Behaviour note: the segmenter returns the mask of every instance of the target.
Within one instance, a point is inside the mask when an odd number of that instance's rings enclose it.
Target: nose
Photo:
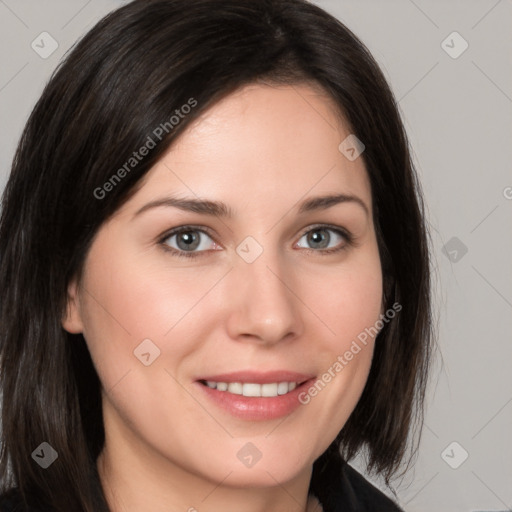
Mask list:
[[[278,254],[273,254],[267,249],[256,261],[249,263],[240,258],[236,263],[230,277],[231,293],[227,330],[232,339],[250,341],[267,345],[273,345],[285,339],[293,339],[301,335],[303,328],[301,313],[300,309],[301,305],[297,281],[295,280],[293,268],[285,266]]]

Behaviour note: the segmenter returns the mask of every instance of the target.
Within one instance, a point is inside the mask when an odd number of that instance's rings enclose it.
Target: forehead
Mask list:
[[[349,160],[338,147],[350,134],[350,130],[332,99],[318,87],[309,84],[272,86],[261,84],[250,84],[227,96],[206,111],[187,128],[144,179],[143,185],[134,198],[134,208],[141,202],[168,191],[204,197],[212,196],[233,205],[234,211],[241,204],[246,208],[261,207],[261,201],[294,203],[305,196],[337,192],[358,195],[371,207],[371,190],[363,159]]]

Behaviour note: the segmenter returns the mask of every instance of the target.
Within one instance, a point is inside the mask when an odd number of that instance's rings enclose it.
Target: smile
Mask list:
[[[299,373],[294,371],[282,370],[262,372],[250,370],[227,373],[204,375],[197,379],[195,383],[199,388],[201,396],[205,397],[208,402],[234,417],[251,421],[261,421],[277,419],[291,414],[301,406],[298,396],[315,380],[314,374]]]
[[[275,397],[287,394],[295,389],[295,388],[302,383],[292,382],[278,382],[261,384],[257,383],[253,383],[231,382],[232,383],[209,381],[202,381],[202,383],[212,389],[238,395],[242,395],[246,397]]]

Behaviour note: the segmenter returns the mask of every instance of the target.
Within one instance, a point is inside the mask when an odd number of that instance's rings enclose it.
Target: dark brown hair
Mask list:
[[[403,308],[378,334],[369,378],[356,408],[331,446],[314,464],[311,487],[321,495],[323,483],[342,456],[346,461],[365,448],[369,470],[383,475],[388,483],[406,457],[414,426],[421,424],[432,340],[428,239],[421,193],[396,101],[374,58],[350,30],[320,8],[301,0],[136,0],[106,16],[76,44],[53,75],[32,112],[20,140],[4,193],[0,226],[0,386],[2,394],[0,492],[16,487],[27,504],[62,511],[108,512],[96,465],[104,440],[99,381],[82,335],[67,334],[60,325],[66,306],[68,282],[81,273],[88,249],[97,230],[140,186],[142,178],[187,127],[217,101],[246,84],[262,80],[277,84],[316,83],[332,98],[353,132],[367,147],[362,155],[371,183],[374,219],[384,278],[384,309],[398,302]],[[156,147],[99,200],[96,192],[160,126],[191,98],[198,104],[156,143]],[[45,470],[33,462],[31,452],[45,440],[58,452],[58,461]]]

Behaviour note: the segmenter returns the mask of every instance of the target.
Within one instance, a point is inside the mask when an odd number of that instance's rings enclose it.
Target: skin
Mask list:
[[[313,85],[275,86],[253,83],[226,97],[195,121],[145,177],[141,189],[100,228],[87,255],[82,279],[69,284],[68,310],[62,326],[71,333],[83,333],[102,384],[106,443],[97,465],[113,512],[155,511],[304,512],[313,463],[336,437],[358,402],[368,376],[373,350],[373,339],[316,396],[283,419],[249,421],[232,416],[205,397],[195,381],[201,376],[248,369],[265,370],[285,369],[321,376],[366,328],[374,325],[382,311],[382,273],[372,216],[370,184],[362,157],[350,162],[337,148],[350,133],[326,95]],[[163,207],[153,208],[133,217],[143,205],[168,195],[224,201],[234,212],[231,219]],[[190,225],[211,229],[209,234],[196,233],[202,239],[197,258],[179,257],[164,249],[165,244],[179,251],[177,236],[160,241],[171,228]],[[362,200],[369,212],[353,201],[311,212],[297,213],[302,200],[335,193],[354,195]],[[347,230],[356,238],[354,246],[332,231],[319,231],[330,238],[327,248],[345,247],[337,253],[323,254],[306,236],[319,224],[328,224]],[[251,264],[240,257],[235,248],[249,235],[261,245],[263,253]],[[147,337],[160,349],[160,356],[146,367],[132,353]],[[263,456],[252,468],[245,467],[236,454],[248,441],[255,445]]]

